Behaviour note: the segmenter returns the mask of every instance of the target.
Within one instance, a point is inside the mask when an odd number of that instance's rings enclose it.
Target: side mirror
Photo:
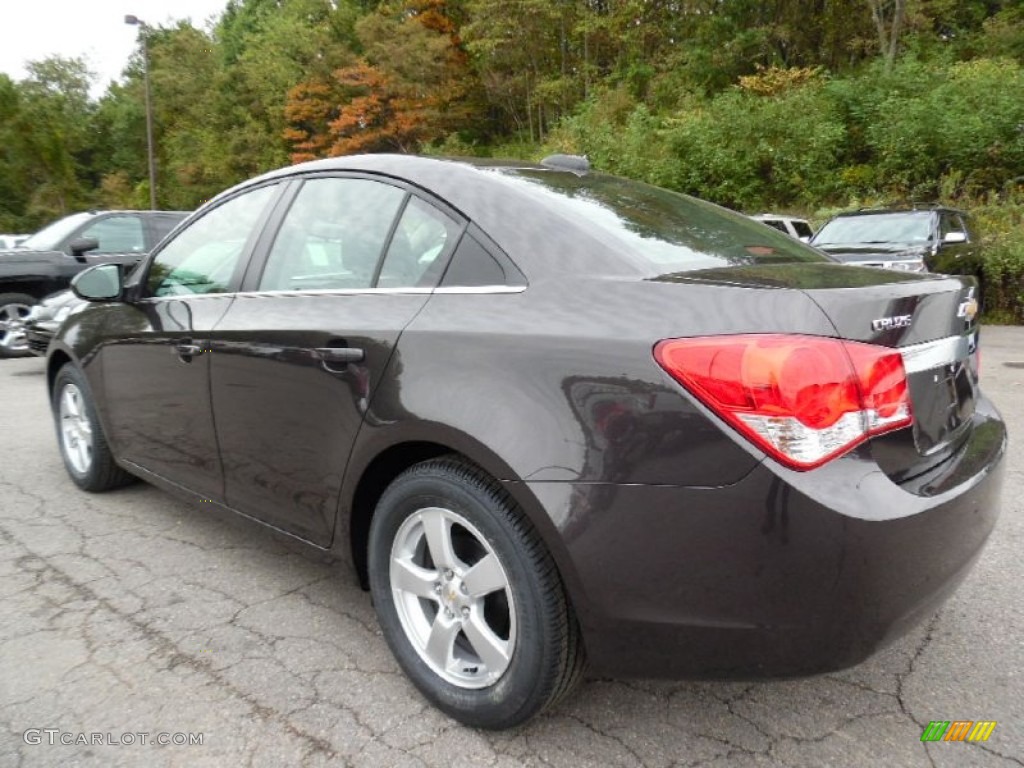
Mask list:
[[[81,262],[85,262],[84,254],[89,251],[99,248],[99,241],[95,238],[83,237],[72,240],[68,245],[68,247],[74,257]]]
[[[75,295],[82,299],[89,301],[116,301],[122,298],[123,292],[123,280],[121,266],[116,264],[101,264],[82,271],[71,280],[71,288]]]
[[[967,242],[967,237],[965,232],[961,231],[950,231],[945,234],[942,240],[942,244],[961,244]]]

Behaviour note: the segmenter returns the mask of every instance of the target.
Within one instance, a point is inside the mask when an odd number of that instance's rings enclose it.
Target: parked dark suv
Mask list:
[[[965,212],[939,206],[867,209],[839,214],[826,223],[811,239],[811,244],[847,264],[888,268],[911,272],[940,272],[962,274],[979,274],[974,268],[977,239]]]
[[[72,277],[89,266],[110,262],[132,266],[144,256],[188,214],[184,212],[158,211],[91,211],[73,214],[50,224],[13,249],[0,251],[0,357],[17,356],[28,352],[23,326],[32,306],[47,295],[67,287]]]

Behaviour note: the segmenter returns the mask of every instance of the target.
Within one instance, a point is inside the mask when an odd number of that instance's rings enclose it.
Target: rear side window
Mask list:
[[[788,233],[786,229],[785,225],[782,221],[776,220],[762,220],[762,223],[772,228],[781,232]]]
[[[307,290],[362,289],[371,287],[382,254],[394,221],[406,194],[403,189],[372,180],[356,178],[319,178],[306,181],[285,216],[270,252],[259,286],[260,290]]]
[[[478,238],[478,234],[470,230],[463,235],[451,260],[442,283],[442,287],[518,286],[526,286],[525,278],[515,265],[505,255],[495,248],[484,246]]]
[[[449,251],[461,228],[453,219],[423,200],[411,196],[404,210],[390,242],[376,285],[383,288],[414,287],[433,287],[438,281],[445,256]]]
[[[813,232],[810,226],[807,222],[798,220],[792,222],[793,227],[798,237],[804,237],[809,238],[813,236]]]
[[[151,218],[149,222],[154,245],[164,239],[185,217],[184,215],[177,216],[161,215],[156,215]]]

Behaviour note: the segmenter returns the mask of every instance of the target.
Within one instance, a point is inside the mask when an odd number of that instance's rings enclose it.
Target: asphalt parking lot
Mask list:
[[[0,361],[0,766],[646,766],[1024,766],[1024,436],[1024,328],[991,328],[983,331],[983,385],[1003,411],[1011,430],[1010,464],[1001,520],[977,567],[943,610],[900,642],[855,669],[814,679],[753,684],[590,680],[553,712],[512,733],[482,733],[460,726],[429,707],[399,672],[377,627],[370,601],[347,569],[310,550],[245,521],[186,504],[142,483],[101,497],[81,493],[68,480],[59,458],[48,409],[41,359]],[[988,743],[921,743],[921,731],[930,720],[996,720]]]

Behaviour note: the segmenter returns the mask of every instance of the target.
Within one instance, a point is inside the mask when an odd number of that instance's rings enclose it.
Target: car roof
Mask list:
[[[561,216],[544,205],[537,196],[526,193],[502,171],[523,171],[581,175],[576,171],[533,163],[486,158],[456,159],[390,154],[366,154],[312,161],[275,170],[239,185],[219,195],[215,200],[241,189],[274,180],[335,171],[362,172],[390,177],[410,184],[438,197],[478,226],[504,248],[530,277],[542,274],[593,272],[604,274],[638,275],[639,268],[630,265],[610,244],[603,242],[596,233],[570,224]],[[558,260],[552,260],[549,254],[558,254]]]
[[[947,206],[939,205],[917,206],[901,206],[877,208],[866,208],[838,213],[832,218],[900,213],[918,213],[947,212],[961,214],[966,214],[962,210]]]

